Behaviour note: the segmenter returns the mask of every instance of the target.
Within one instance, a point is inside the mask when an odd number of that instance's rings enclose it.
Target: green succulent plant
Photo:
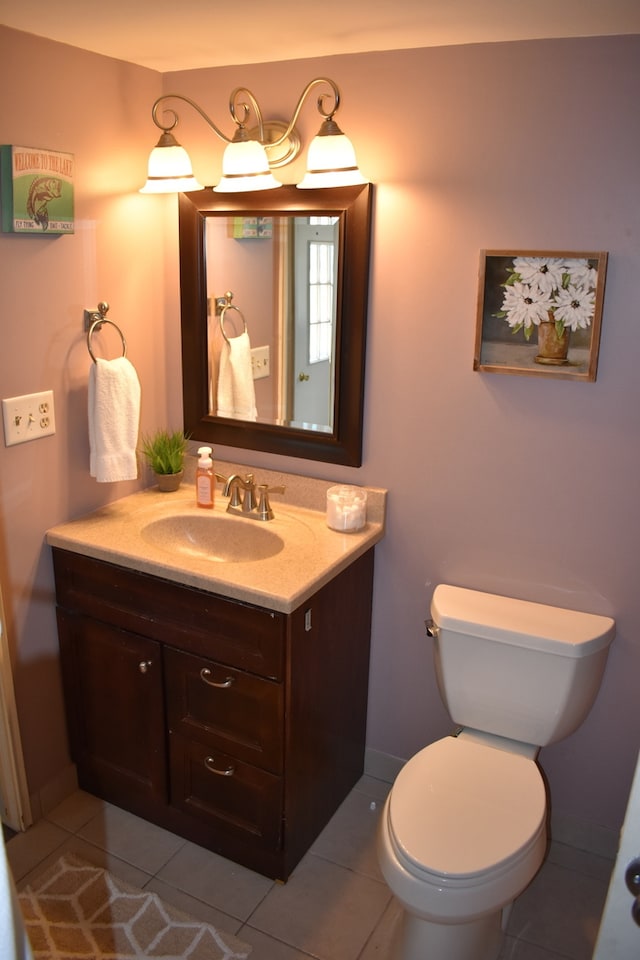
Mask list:
[[[160,475],[177,474],[183,469],[184,459],[188,438],[182,431],[169,432],[165,430],[158,430],[153,434],[142,437],[142,452],[147,462],[154,473]]]

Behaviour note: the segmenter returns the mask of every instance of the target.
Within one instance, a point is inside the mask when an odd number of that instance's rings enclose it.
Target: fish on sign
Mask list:
[[[38,148],[4,145],[0,149],[0,180],[1,226],[3,232],[45,236],[74,233],[74,156],[68,153]]]

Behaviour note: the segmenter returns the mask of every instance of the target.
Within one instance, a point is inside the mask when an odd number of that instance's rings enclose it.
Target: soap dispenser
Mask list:
[[[211,458],[212,448],[204,446],[198,449],[199,458],[196,470],[196,502],[198,507],[209,509],[213,508],[214,503],[215,485],[215,479],[213,467],[213,462]]]

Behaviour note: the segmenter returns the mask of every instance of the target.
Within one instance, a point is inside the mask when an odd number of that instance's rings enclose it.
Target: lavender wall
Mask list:
[[[634,563],[640,531],[637,491],[640,456],[636,439],[640,391],[636,280],[640,270],[640,120],[640,38],[524,42],[384,53],[160,75],[0,28],[0,75],[10,95],[0,125],[0,142],[43,145],[77,153],[79,218],[85,226],[75,237],[41,242],[0,236],[1,396],[54,387],[59,425],[54,439],[0,451],[0,542],[30,783],[37,788],[66,757],[60,707],[49,560],[41,538],[47,525],[129,491],[125,484],[103,491],[87,478],[85,404],[87,360],[78,319],[86,300],[110,299],[131,338],[131,355],[143,380],[145,420],[179,422],[179,303],[175,201],[135,195],[154,136],[148,108],[161,86],[193,96],[221,123],[230,90],[239,83],[253,87],[273,116],[289,114],[297,91],[313,76],[329,74],[344,93],[339,120],[356,145],[364,174],[376,184],[368,355],[364,465],[358,470],[217,449],[251,463],[389,488],[388,536],[377,550],[369,729],[369,747],[404,758],[450,728],[435,688],[431,652],[422,627],[433,587],[440,580],[616,616],[618,630],[599,699],[580,732],[541,753],[556,812],[616,829],[621,821],[639,742],[635,705],[640,657],[640,605]],[[483,248],[609,251],[598,380],[592,384],[476,373],[472,370],[479,252]],[[192,151],[197,175],[210,184],[219,176],[221,148],[199,119],[181,113],[180,139]],[[311,103],[299,123],[307,139],[319,125]],[[26,57],[30,82],[15,83]],[[288,178],[301,177],[301,160]],[[102,149],[115,136],[115,150]]]
[[[360,470],[332,469],[332,476],[389,488],[388,535],[377,554],[368,746],[404,758],[451,728],[436,691],[429,644],[422,629],[434,585],[442,581],[615,616],[619,628],[599,698],[583,728],[565,742],[541,751],[556,813],[615,828],[620,822],[640,740],[635,704],[640,655],[640,621],[635,556],[640,537],[640,514],[637,504],[640,333],[635,285],[640,266],[640,124],[636,107],[640,94],[640,37],[500,44],[395,52],[165,75],[164,88],[192,95],[221,122],[229,92],[241,82],[253,88],[276,118],[290,114],[297,94],[311,77],[328,74],[339,83],[344,97],[338,120],[355,143],[363,172],[376,186],[368,355],[364,465]],[[480,249],[608,250],[609,260],[598,377],[592,384],[479,373],[472,371]],[[209,184],[219,177],[221,149],[201,123],[185,113],[180,122],[199,174]],[[307,140],[319,126],[312,101],[299,121]],[[330,468],[292,462],[291,468],[325,475]],[[267,464],[268,458],[249,454],[251,464]],[[300,177],[302,160],[288,179]]]
[[[0,442],[0,564],[9,639],[13,651],[16,694],[30,791],[35,792],[55,779],[68,762],[59,673],[50,551],[44,544],[44,533],[51,525],[136,489],[137,483],[97,484],[88,473],[87,382],[90,361],[83,330],[83,308],[95,309],[100,299],[110,302],[110,315],[123,330],[142,385],[142,420],[145,430],[167,423],[169,396],[165,381],[178,375],[166,353],[163,276],[165,207],[148,204],[136,191],[145,172],[136,168],[147,150],[148,134],[141,120],[160,88],[158,73],[0,27],[0,88],[2,92],[0,142],[62,150],[75,154],[75,235],[58,237],[28,237],[0,234],[0,393],[3,398],[53,388],[57,430],[53,437],[7,448]],[[121,348],[117,337],[106,333],[94,342],[100,356],[116,356]]]

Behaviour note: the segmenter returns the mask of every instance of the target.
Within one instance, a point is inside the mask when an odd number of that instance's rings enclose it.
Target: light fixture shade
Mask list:
[[[165,132],[151,152],[148,163],[148,176],[146,184],[140,189],[140,193],[158,193],[187,192],[204,189],[194,176],[190,159],[185,149],[176,142],[172,134]]]
[[[323,134],[322,131],[313,139],[309,147],[307,158],[307,171],[302,181],[297,186],[301,189],[324,188],[366,183],[358,167],[354,148],[348,137],[341,132],[330,135]]]
[[[282,185],[271,174],[265,149],[259,141],[250,139],[230,142],[225,149],[222,162],[223,172],[221,180],[213,189],[217,192],[244,192],[277,188]]]

